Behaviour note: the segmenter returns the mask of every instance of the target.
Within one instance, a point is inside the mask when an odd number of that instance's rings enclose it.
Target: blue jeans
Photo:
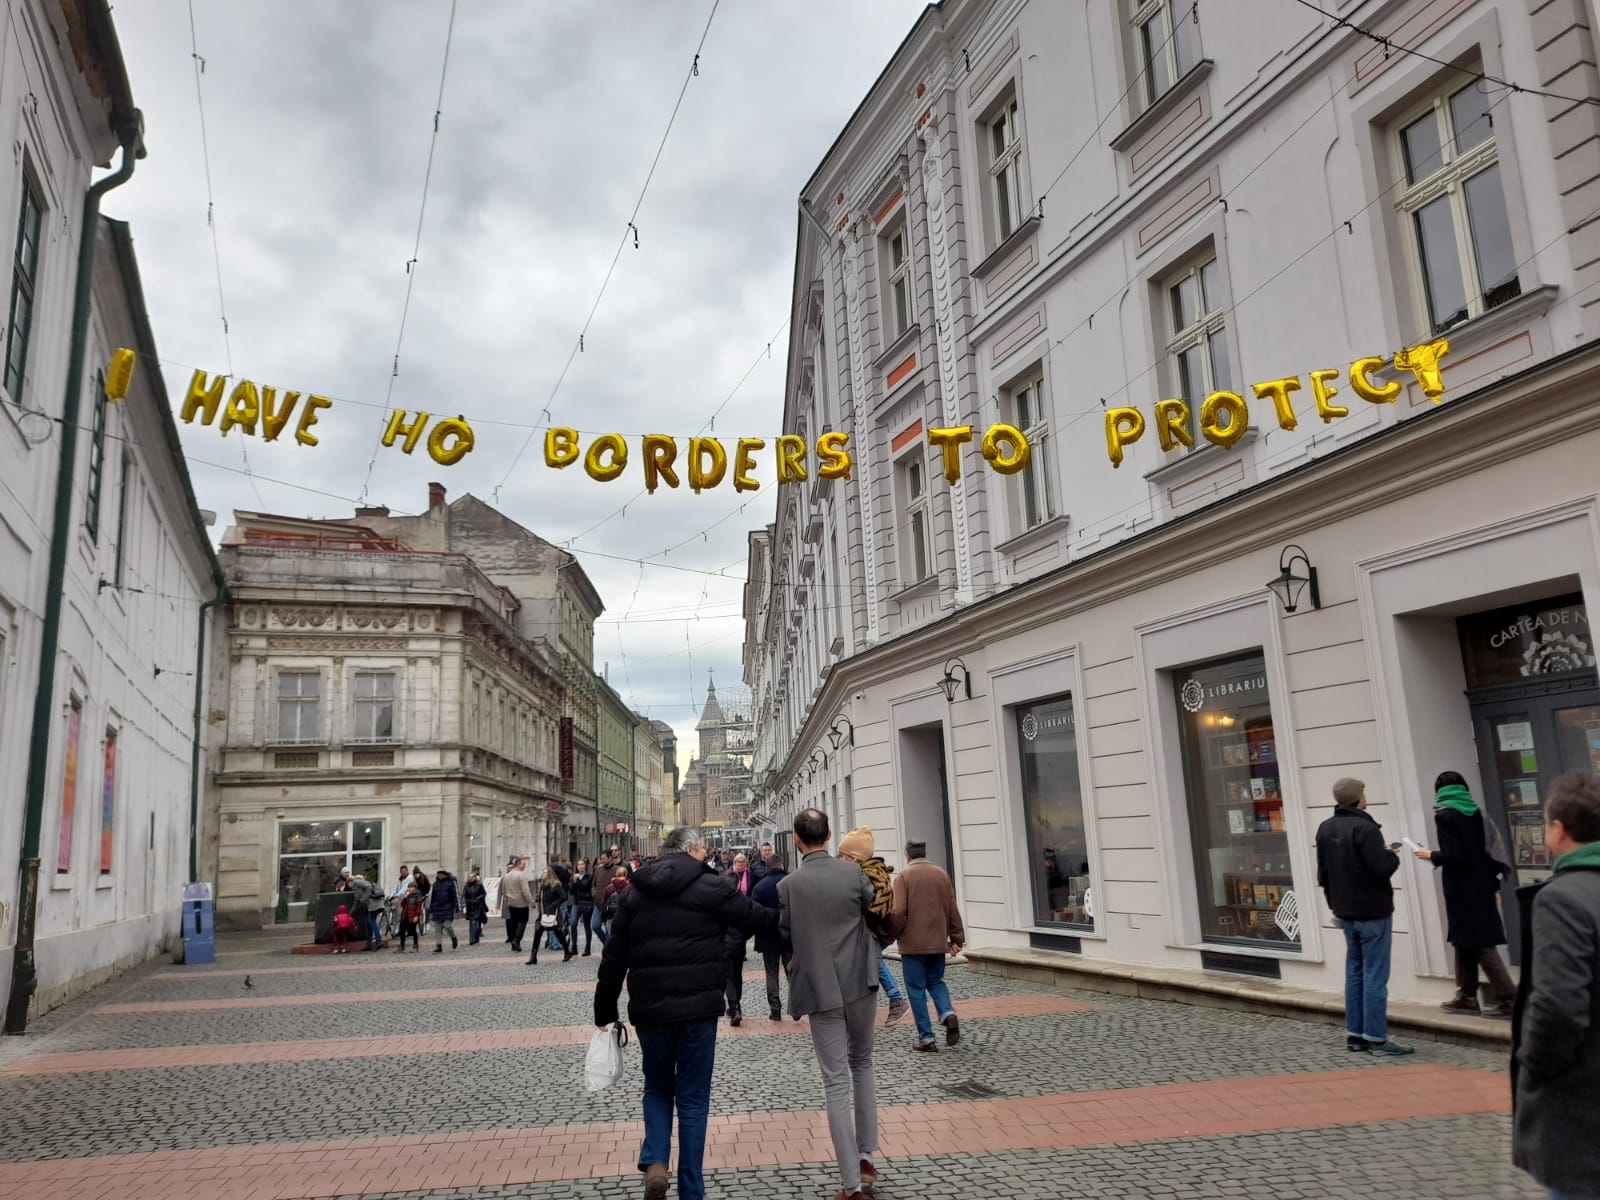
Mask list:
[[[604,947],[608,939],[600,906],[597,904],[593,910],[590,920],[591,928]]]
[[[677,1194],[680,1200],[703,1200],[705,1192],[702,1174],[718,1021],[712,1019],[661,1026],[636,1027],[636,1037],[642,1053],[644,1079],[643,1104],[645,1135],[639,1158],[639,1167],[670,1163],[674,1106],[678,1116],[678,1149]]]
[[[930,993],[941,1022],[955,1013],[948,990],[944,982],[945,954],[902,954],[902,970],[920,1042],[931,1043],[936,1039],[927,1011],[927,1004]]]
[[[1347,946],[1346,973],[1346,1021],[1348,1035],[1379,1044],[1387,1040],[1387,996],[1392,940],[1392,916],[1374,920],[1340,920]]]
[[[878,959],[880,983],[882,989],[891,1001],[903,1000],[903,996],[880,950]]]
[[[481,939],[482,930],[485,922],[482,920],[473,918],[468,920],[469,940],[470,945],[477,945]]]
[[[1597,1197],[1581,1195],[1577,1193],[1560,1192],[1552,1188],[1549,1192],[1549,1200],[1597,1200]]]
[[[367,949],[382,948],[383,942],[380,925],[381,910],[376,912],[370,910],[367,914]]]

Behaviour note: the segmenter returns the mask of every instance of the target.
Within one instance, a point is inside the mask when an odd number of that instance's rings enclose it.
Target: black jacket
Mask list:
[[[1522,931],[1522,973],[1513,1018],[1511,1068],[1513,1092],[1513,1160],[1547,1189],[1581,1195],[1600,1194],[1600,1145],[1594,1137],[1594,1101],[1600,1090],[1600,918],[1600,869],[1576,867],[1561,871],[1545,883],[1518,889]]]
[[[1380,827],[1365,811],[1355,808],[1340,808],[1319,827],[1316,836],[1318,884],[1324,889],[1332,913],[1342,920],[1373,920],[1391,916],[1394,911],[1393,889],[1390,880],[1398,868],[1399,857],[1388,848]]]
[[[435,922],[453,921],[460,907],[457,886],[454,878],[448,875],[444,878],[436,880],[428,896],[428,912]]]
[[[569,885],[570,898],[579,911],[586,913],[591,912],[595,904],[594,889],[595,883],[594,876],[588,872],[573,872]]]
[[[768,868],[752,892],[753,901],[758,905],[776,910],[781,908],[778,886],[787,875],[786,871],[775,868]],[[784,949],[780,932],[768,934],[757,932],[753,945],[758,954],[782,954]]]
[[[779,912],[756,906],[707,865],[676,851],[639,870],[624,893],[601,960],[594,1004],[596,1025],[606,1025],[618,1020],[618,998],[626,976],[629,990],[629,1020],[636,1026],[656,1026],[717,1018],[724,1015],[724,946],[727,930],[733,926],[745,934],[778,932]]]
[[[1438,845],[1432,852],[1431,864],[1443,871],[1442,882],[1447,920],[1447,943],[1466,949],[1484,949],[1504,944],[1506,939],[1497,901],[1503,869],[1487,852],[1482,810],[1468,816],[1442,806],[1434,810]]]
[[[538,904],[537,911],[540,915],[559,915],[560,908],[568,898],[567,890],[559,882],[541,881],[537,889]]]
[[[750,931],[730,924],[725,934],[724,951],[728,959],[735,962],[741,962],[747,957],[747,942],[750,936]],[[739,874],[730,867],[723,875],[733,886],[736,892],[739,891]],[[756,879],[752,874],[747,887],[743,894],[753,901]]]
[[[463,889],[464,910],[469,920],[483,921],[487,919],[487,889],[481,881],[468,880]]]

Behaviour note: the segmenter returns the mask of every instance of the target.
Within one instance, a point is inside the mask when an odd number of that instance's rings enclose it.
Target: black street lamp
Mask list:
[[[1296,613],[1303,592],[1309,587],[1309,599],[1312,610],[1321,609],[1317,570],[1310,563],[1305,551],[1297,545],[1291,544],[1284,548],[1280,556],[1280,574],[1265,585],[1281,600],[1285,614]],[[1303,574],[1295,573],[1295,563],[1301,564],[1305,570]]]
[[[971,700],[972,693],[970,672],[962,660],[953,657],[945,664],[944,673],[939,684],[948,702],[953,703],[959,683],[964,689],[965,698]],[[959,681],[955,673],[958,669],[961,673]]]
[[[841,744],[847,740],[849,745],[854,746],[854,734],[853,725],[844,714],[840,714],[826,732],[833,748],[836,752],[840,748]],[[841,724],[845,727],[840,729]]]

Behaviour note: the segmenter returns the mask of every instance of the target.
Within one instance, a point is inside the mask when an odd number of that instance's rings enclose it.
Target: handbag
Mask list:
[[[542,913],[540,916],[540,927],[546,929],[554,929],[557,925],[558,919],[556,914],[548,913]]]

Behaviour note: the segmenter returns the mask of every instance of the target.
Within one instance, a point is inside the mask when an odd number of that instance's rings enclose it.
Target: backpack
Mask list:
[[[618,889],[611,892],[605,899],[602,906],[602,918],[608,921],[614,919],[620,909],[622,891]]]
[[[881,857],[874,857],[861,864],[863,871],[874,889],[874,898],[867,912],[867,923],[877,932],[884,932],[893,906],[892,870]]]

